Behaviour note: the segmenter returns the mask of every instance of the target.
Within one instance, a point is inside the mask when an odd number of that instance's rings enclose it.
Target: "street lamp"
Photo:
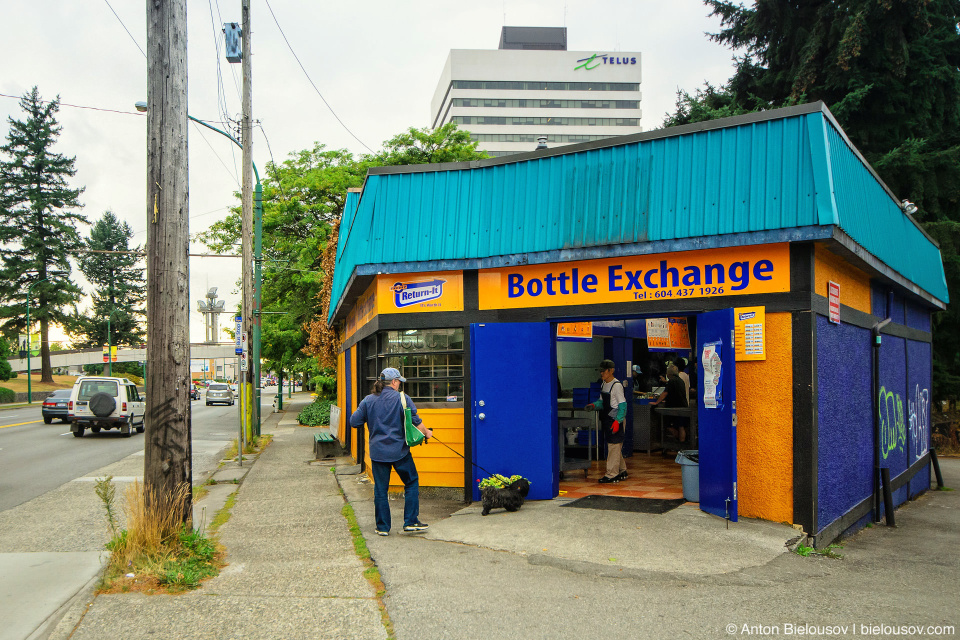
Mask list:
[[[259,436],[261,419],[260,408],[260,354],[261,346],[260,301],[262,280],[261,267],[262,241],[262,187],[256,165],[252,163],[256,182],[254,193],[254,267],[253,318],[249,319],[252,327],[251,346],[252,377],[256,390],[254,396],[255,436]],[[202,126],[212,130],[226,137],[242,149],[243,145],[232,135],[188,114],[188,119]],[[148,112],[148,105],[146,101],[139,101],[134,104],[137,111],[143,113]],[[245,297],[249,295],[247,291],[243,291]],[[248,264],[244,265],[244,269],[249,268]]]

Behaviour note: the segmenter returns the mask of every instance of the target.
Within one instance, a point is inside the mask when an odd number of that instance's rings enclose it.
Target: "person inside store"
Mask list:
[[[678,376],[684,381],[686,392],[685,396],[688,401],[686,406],[689,406],[690,382],[690,378],[685,370],[688,365],[687,358],[679,357],[674,362],[678,370]]]
[[[667,380],[665,389],[660,395],[657,400],[651,403],[652,406],[662,405],[668,408],[688,408],[688,399],[686,387],[679,375],[679,371],[676,364],[671,363],[667,368]],[[666,429],[670,436],[682,443],[686,441],[686,418],[679,416],[668,416]]]
[[[611,360],[605,358],[600,365],[602,382],[600,392],[600,398],[592,404],[587,405],[587,409],[600,411],[599,417],[607,446],[607,461],[605,475],[599,479],[599,483],[614,483],[622,481],[628,477],[625,461],[622,456],[622,447],[624,440],[625,429],[623,423],[626,414],[627,406],[623,384],[614,376],[615,363]]]
[[[405,437],[404,414],[404,400],[412,415],[412,423],[428,438],[432,437],[432,431],[424,425],[411,398],[399,391],[400,383],[406,381],[397,368],[386,368],[381,373],[370,394],[365,397],[350,418],[351,427],[360,428],[365,422],[369,427],[369,451],[373,469],[376,534],[387,537],[391,528],[391,516],[388,498],[388,491],[391,469],[395,470],[404,485],[404,532],[424,531],[429,526],[419,521],[419,479],[417,469]]]

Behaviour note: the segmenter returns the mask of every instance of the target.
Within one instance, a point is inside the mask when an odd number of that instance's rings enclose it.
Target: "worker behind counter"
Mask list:
[[[675,364],[670,364],[667,368],[667,380],[665,389],[651,405],[662,405],[668,408],[688,408],[688,402],[687,387],[679,375],[679,370]],[[670,416],[667,422],[667,432],[679,442],[686,442],[686,420],[681,417]]]

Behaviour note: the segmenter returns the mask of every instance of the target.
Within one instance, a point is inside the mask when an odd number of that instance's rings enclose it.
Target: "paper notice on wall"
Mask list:
[[[722,342],[704,343],[701,358],[701,363],[703,370],[703,394],[704,407],[708,409],[717,409],[721,392],[721,371],[722,367],[721,352]]]
[[[689,331],[686,317],[669,318],[648,318],[645,322],[646,326],[647,344],[649,349],[671,350],[690,349]]]
[[[742,307],[734,309],[735,325],[735,348],[737,361],[765,360],[765,307],[760,306],[756,307]]]

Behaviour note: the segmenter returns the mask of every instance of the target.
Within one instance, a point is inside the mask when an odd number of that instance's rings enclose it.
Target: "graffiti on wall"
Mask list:
[[[929,390],[925,388],[921,390],[918,383],[915,387],[914,398],[909,401],[909,419],[910,435],[915,459],[919,459],[927,452],[930,435],[929,406]]]
[[[887,391],[885,387],[881,387],[879,397],[880,450],[882,456],[885,460],[891,452],[898,450],[902,451],[907,439],[904,408],[901,396],[891,391]]]

